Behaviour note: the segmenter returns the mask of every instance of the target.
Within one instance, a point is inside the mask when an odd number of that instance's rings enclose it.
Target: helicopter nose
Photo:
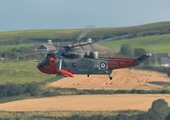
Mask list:
[[[45,73],[45,69],[42,63],[38,63],[37,67],[39,70],[40,71],[44,73]]]
[[[56,74],[57,69],[56,68],[56,59],[52,58],[48,59],[46,59],[46,60],[40,63],[38,63],[37,67],[39,70],[40,71],[43,73],[50,74]]]
[[[42,63],[38,63],[37,68],[44,68],[44,65]]]

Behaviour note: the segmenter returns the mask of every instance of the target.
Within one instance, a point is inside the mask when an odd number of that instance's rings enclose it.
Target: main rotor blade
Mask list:
[[[81,33],[77,39],[78,40],[76,40],[71,44],[73,45],[79,41],[86,35],[89,33],[94,26],[88,26],[88,27],[84,29],[82,33]]]
[[[95,41],[91,43],[82,44],[81,46],[90,45],[91,46],[94,51],[95,49],[93,46],[94,43],[104,42],[113,40],[117,39],[121,39],[126,38],[131,36],[127,34],[119,36],[118,36],[105,39],[99,40],[100,41]]]
[[[126,34],[124,35],[118,36],[110,38],[99,40],[100,41],[95,41],[91,43],[86,43],[82,44],[74,45],[74,47],[82,46],[91,45],[95,43],[104,42],[113,40],[118,39],[126,38],[130,36],[131,35]]]
[[[130,35],[129,34],[125,34],[123,35],[114,37],[100,40],[97,42],[104,42],[113,40],[117,39],[121,39],[130,37]]]

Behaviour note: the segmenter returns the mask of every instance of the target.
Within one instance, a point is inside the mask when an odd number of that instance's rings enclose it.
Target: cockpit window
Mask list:
[[[47,57],[51,58],[49,57],[55,57],[55,53],[52,51],[51,51],[47,53]]]
[[[45,57],[42,61],[43,65],[45,66],[49,66],[50,65],[50,61],[48,57]]]

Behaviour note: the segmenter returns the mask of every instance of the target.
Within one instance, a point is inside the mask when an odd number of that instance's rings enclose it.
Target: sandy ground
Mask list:
[[[118,69],[113,71],[111,76],[113,77],[113,80],[109,80],[108,76],[106,75],[92,75],[89,77],[88,77],[85,75],[75,75],[75,77],[73,78],[64,78],[62,79],[49,84],[49,86],[56,87],[68,88],[87,89],[112,89],[116,90],[121,89],[125,89],[129,90],[134,89],[143,89],[147,90],[152,89],[158,89],[170,84],[170,78],[165,74],[153,71],[142,70],[128,69]]]
[[[154,95],[147,95],[131,94],[128,94],[124,95],[85,95],[65,96],[61,96],[48,98],[30,99],[23,100],[0,104],[0,110],[7,111],[44,111],[63,110],[86,110],[97,111],[101,110],[102,111],[106,110],[110,111],[115,110],[147,110],[152,107],[151,106],[153,101],[161,98],[166,100],[169,104],[170,102],[170,95],[162,95],[158,94]]]

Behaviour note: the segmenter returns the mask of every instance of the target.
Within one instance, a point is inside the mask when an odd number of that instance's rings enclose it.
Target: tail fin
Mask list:
[[[148,54],[145,54],[134,60],[134,66],[136,66],[143,62],[147,59],[153,55],[150,53],[146,53]]]

